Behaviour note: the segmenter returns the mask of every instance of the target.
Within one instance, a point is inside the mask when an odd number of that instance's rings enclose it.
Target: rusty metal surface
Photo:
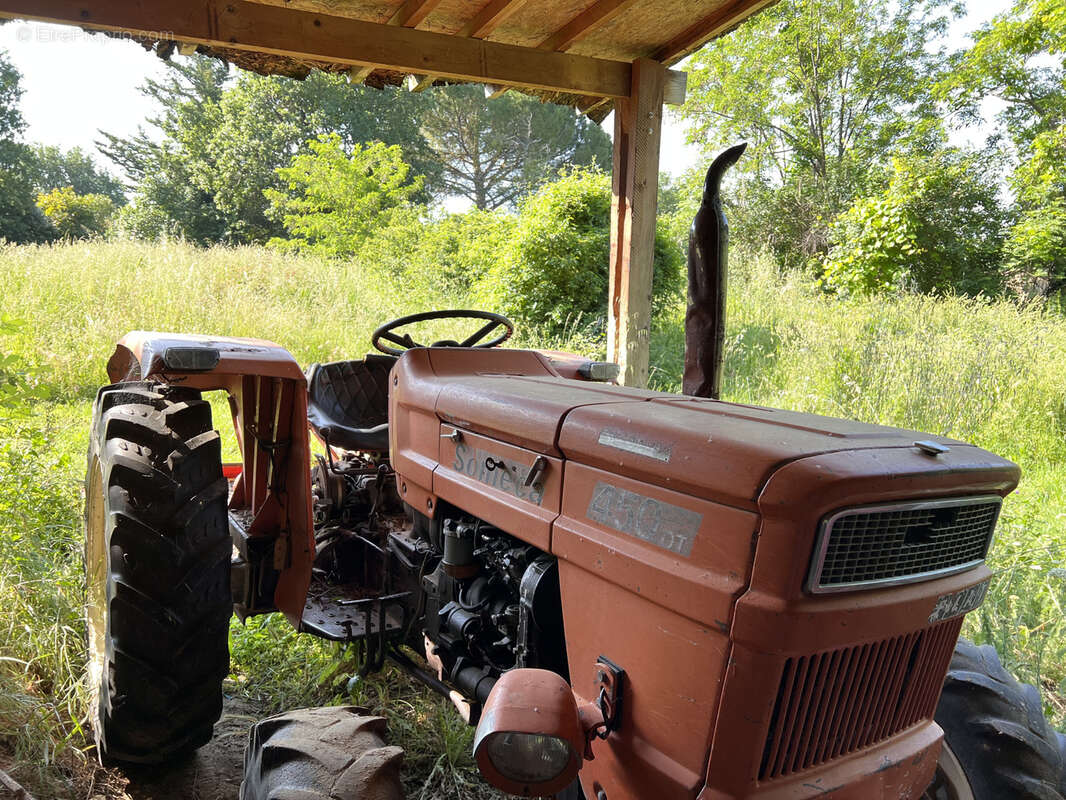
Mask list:
[[[108,365],[108,374],[112,381],[139,380],[173,374],[163,366],[163,355],[168,347],[202,346],[217,349],[220,354],[219,364],[212,371],[217,374],[247,374],[303,380],[302,370],[286,349],[270,341],[250,338],[217,337],[146,331],[132,331],[119,340],[116,351]],[[137,369],[135,374],[130,373],[130,369]]]
[[[685,323],[685,357],[683,381],[683,394],[719,398],[724,353],[728,252],[728,224],[721,205],[720,186],[723,175],[742,155],[747,145],[743,143],[727,149],[713,161],[706,175],[702,202],[690,229],[688,259],[688,304]]]
[[[758,496],[770,474],[782,464],[813,455],[840,450],[903,448],[914,452],[913,442],[925,434],[814,415],[656,393],[645,403],[607,403],[574,409],[564,418],[558,445],[567,458],[655,485],[753,511]],[[522,402],[516,394],[511,402]]]
[[[934,770],[941,735],[929,717],[943,659],[957,631],[957,617],[947,617],[931,635],[930,619],[943,602],[988,579],[987,567],[898,587],[815,597],[803,591],[821,519],[842,508],[904,500],[1008,494],[1019,479],[1016,466],[980,449],[948,439],[935,455],[916,445],[926,434],[789,412],[568,380],[541,354],[521,350],[471,354],[455,350],[423,350],[401,357],[389,392],[395,464],[401,482],[431,509],[444,499],[557,556],[569,664],[588,664],[603,656],[626,668],[625,700],[619,729],[594,745],[595,758],[580,773],[588,796],[602,788],[612,800],[688,798],[800,800],[833,791],[846,800],[919,794]],[[883,673],[903,703],[835,757],[824,759],[833,722],[813,694],[846,693],[864,672],[845,666],[843,659],[891,650],[894,660]],[[788,698],[800,727],[773,718],[789,663],[817,669],[811,692]],[[534,465],[538,455],[546,460],[545,480],[560,471],[563,486],[533,503],[519,496],[517,472]],[[760,773],[774,724],[790,738],[781,769]],[[578,670],[572,686],[581,709],[595,705],[602,684]],[[481,457],[515,475],[493,483]],[[860,716],[876,706],[859,697],[846,706]],[[918,682],[908,655],[913,651],[923,674]]]
[[[492,784],[511,794],[523,796],[550,795],[562,790],[572,782],[585,750],[585,733],[582,729],[575,700],[566,681],[558,674],[547,670],[526,668],[513,670],[502,675],[490,694],[475,735],[474,750],[479,769]],[[571,750],[570,761],[565,771],[556,779],[531,787],[501,774],[492,762],[484,745],[489,736],[508,731],[554,736],[568,742]]]
[[[246,526],[251,536],[275,539],[274,565],[280,572],[273,600],[294,627],[300,625],[311,574],[314,546],[310,477],[310,444],[307,432],[307,386],[301,368],[285,348],[265,340],[134,331],[121,338],[108,366],[111,380],[154,379],[207,391],[222,390],[229,394],[236,436],[242,452],[242,468],[233,485],[229,505],[231,510],[246,510],[252,521]],[[162,360],[168,347],[206,347],[219,351],[217,366],[208,371],[182,373],[166,368]]]
[[[382,627],[387,634],[402,630],[405,622],[403,600],[407,594],[380,595],[360,585],[329,585],[314,579],[308,591],[300,629],[309,631],[320,637],[336,641],[353,641],[381,633]]]
[[[451,437],[459,429],[443,423],[440,429],[440,464],[433,473],[433,492],[454,505],[545,551],[550,548],[551,525],[559,512],[563,480],[563,464],[561,460],[462,430],[458,442]],[[536,466],[541,467],[528,486],[525,481]]]

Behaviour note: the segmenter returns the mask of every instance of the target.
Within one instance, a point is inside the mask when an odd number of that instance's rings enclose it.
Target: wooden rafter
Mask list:
[[[490,35],[494,29],[504,22],[523,7],[530,0],[490,0],[490,2],[465,24],[456,35],[461,37],[484,38]]]
[[[349,82],[355,84],[362,84],[370,74],[374,71],[375,67],[373,66],[353,67],[349,72]]]
[[[599,26],[607,22],[630,6],[636,0],[600,0],[597,3],[578,15],[566,25],[545,39],[537,46],[541,49],[560,51],[565,51],[595,30]]]
[[[598,26],[606,22],[629,6],[635,0],[601,0],[579,14],[563,27],[543,40],[537,45],[538,49],[564,52],[589,34]],[[493,99],[506,93],[510,87],[495,87],[489,98]]]
[[[439,4],[442,0],[407,0],[394,14],[389,20],[388,25],[411,27],[417,27]]]
[[[711,40],[726,33],[759,10],[777,1],[775,0],[733,0],[692,25],[657,50],[650,58],[668,65],[673,64],[690,54]]]
[[[324,15],[240,0],[158,0],[152,3],[115,0],[0,0],[0,16],[27,18],[157,38],[191,42],[211,47],[263,52],[301,59],[422,74],[432,73],[448,78],[587,95],[622,97],[630,95],[631,64],[563,53],[550,52],[476,39]]]
[[[462,38],[483,38],[489,35],[499,25],[520,9],[529,0],[492,0],[463,26],[455,35]],[[417,84],[412,88],[412,92],[422,92],[442,76],[432,73],[423,76]]]

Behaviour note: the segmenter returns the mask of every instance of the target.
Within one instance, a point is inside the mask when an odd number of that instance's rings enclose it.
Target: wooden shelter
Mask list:
[[[573,106],[599,120],[614,109],[614,160],[609,299],[608,358],[621,364],[625,384],[642,386],[647,379],[652,267],[660,141],[663,105],[683,102],[686,74],[668,68],[713,38],[722,35],[774,0],[0,0],[0,16],[61,23],[132,36],[166,54],[170,51],[212,53],[247,69],[302,77],[312,69],[348,72],[354,80],[378,86],[405,82],[416,91],[441,80],[489,83],[498,92],[514,89]]]

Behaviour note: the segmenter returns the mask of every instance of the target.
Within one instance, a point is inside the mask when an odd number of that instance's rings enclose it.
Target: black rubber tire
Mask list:
[[[353,706],[339,706],[293,710],[261,721],[252,727],[245,753],[245,770],[239,800],[403,800],[400,772],[403,749],[385,744],[386,720],[382,717],[369,715],[366,709]]]
[[[101,760],[157,764],[193,750],[209,741],[222,709],[222,683],[229,670],[228,627],[231,614],[230,575],[231,546],[226,511],[227,483],[222,473],[220,439],[212,427],[210,406],[197,391],[142,382],[111,385],[100,390],[94,408],[86,485],[86,565],[90,650],[89,681],[93,704],[92,722]]]
[[[976,800],[1062,800],[1063,763],[1059,737],[1045,719],[1039,691],[1034,686],[1020,683],[1004,669],[992,646],[978,646],[967,640],[960,640],[956,647],[935,719],[944,730],[946,740],[959,762]]]

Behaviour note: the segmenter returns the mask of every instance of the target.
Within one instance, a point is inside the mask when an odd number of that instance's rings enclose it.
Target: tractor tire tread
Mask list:
[[[1039,692],[1035,687],[1019,683],[1003,666],[991,645],[979,646],[960,638],[951,662],[935,719],[944,730],[946,740],[963,768],[976,800],[995,800],[1008,797],[1018,800],[1064,800],[1062,743],[1059,737],[1046,721]]]
[[[262,720],[251,729],[245,753],[245,772],[239,800],[400,800],[403,796],[399,772],[403,754],[403,749],[385,744],[386,722],[383,717],[370,715],[365,709],[353,706],[339,706],[290,711]]]
[[[210,405],[194,390],[151,383],[129,382],[102,388],[97,398],[89,460],[99,458],[107,509],[108,599],[107,662],[96,730],[102,757],[110,761],[157,763],[187,753],[207,742],[222,711],[222,682],[229,672],[228,629],[232,606],[229,581],[231,547],[226,512],[227,483],[221,472],[221,441],[212,427]]]

